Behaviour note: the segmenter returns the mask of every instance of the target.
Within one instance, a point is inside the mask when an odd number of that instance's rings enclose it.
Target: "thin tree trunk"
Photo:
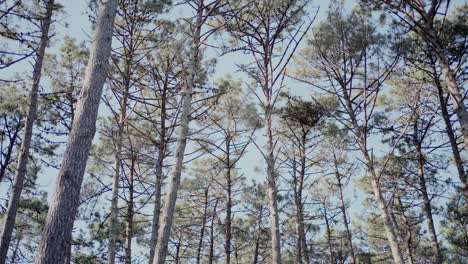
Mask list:
[[[26,174],[34,123],[36,118],[37,110],[38,92],[41,75],[44,56],[49,37],[49,32],[54,6],[54,0],[49,0],[46,4],[46,11],[45,16],[41,22],[41,36],[40,45],[37,51],[33,72],[33,81],[30,93],[29,104],[26,121],[25,122],[25,128],[17,165],[15,178],[9,200],[1,235],[0,236],[0,264],[4,264],[6,262],[8,250],[10,244],[20,200]]]
[[[399,191],[399,189],[397,189],[396,194],[396,199],[400,208],[400,209],[404,224],[406,228],[405,233],[406,233],[406,237],[404,238],[406,246],[406,251],[408,256],[408,260],[409,264],[414,264],[414,260],[412,244],[413,238],[413,232],[412,234],[413,229],[410,224],[404,210]]]
[[[197,259],[196,263],[199,264],[200,264],[202,248],[203,248],[203,240],[205,233],[207,216],[207,212],[209,200],[209,194],[208,187],[205,191],[204,196],[204,207],[202,219],[202,223],[201,228],[200,235],[198,243],[197,254]]]
[[[232,228],[231,224],[232,212],[232,182],[230,154],[230,137],[228,137],[226,141],[226,155],[227,155],[226,159],[227,175],[226,174],[227,182],[227,194],[226,201],[227,199],[226,210],[226,221],[225,219],[226,224],[225,250],[225,264],[230,264],[231,254],[231,250]]]
[[[260,245],[261,230],[263,214],[263,207],[260,207],[260,211],[258,219],[258,223],[257,232],[256,236],[254,249],[253,256],[253,264],[257,264],[258,262],[259,253]]]
[[[132,246],[133,228],[134,206],[134,187],[135,169],[136,157],[134,153],[132,153],[132,158],[130,171],[129,190],[129,199],[127,207],[127,216],[125,238],[126,236],[125,245],[125,260],[126,264],[132,264]]]
[[[270,212],[271,230],[271,236],[272,264],[281,264],[281,244],[279,221],[279,216],[277,198],[276,174],[275,169],[275,164],[273,138],[272,134],[271,119],[271,113],[270,104],[268,101],[266,104],[266,116],[265,125],[267,141],[266,146],[267,177],[268,187],[269,208]]]
[[[327,242],[329,253],[330,254],[329,258],[330,264],[334,264],[334,255],[332,241],[331,229],[330,228],[329,221],[327,213],[325,201],[323,204],[324,213],[324,217],[326,226]]]
[[[438,92],[438,96],[441,108],[442,115],[445,123],[446,128],[446,132],[451,146],[457,171],[461,182],[460,187],[466,198],[468,199],[468,181],[467,176],[464,169],[463,162],[461,157],[454,130],[453,130],[450,118],[450,115],[447,108],[447,103],[445,99],[443,88],[437,73],[435,66],[435,62],[431,62],[434,76],[434,81],[436,85]]]
[[[100,99],[106,77],[108,62],[111,50],[114,20],[118,3],[117,0],[100,1],[98,21],[95,26],[95,37],[91,54],[89,59],[83,86],[81,90],[71,131],[57,180],[56,190],[45,222],[43,234],[35,260],[36,264],[63,264],[66,253],[66,243],[73,226],[74,219],[78,211],[81,187],[91,144],[96,130],[96,122]]]
[[[203,13],[204,7],[203,0],[199,0],[197,10],[197,17],[194,26],[194,33],[192,41],[190,66],[189,66],[185,88],[183,92],[183,102],[181,120],[179,131],[179,135],[176,146],[174,157],[174,164],[169,175],[169,181],[163,209],[161,221],[158,233],[158,242],[155,249],[155,255],[153,264],[164,264],[167,253],[168,244],[170,235],[177,196],[177,192],[180,184],[181,172],[189,128],[192,95],[195,81],[199,65],[199,54],[200,36],[203,19]]]
[[[166,92],[167,90],[165,86],[164,88],[162,96],[161,112],[160,121],[161,121],[160,138],[158,148],[158,153],[157,166],[155,174],[155,200],[153,210],[153,215],[151,236],[150,247],[150,251],[149,264],[153,263],[158,236],[159,221],[161,208],[161,195],[163,179],[163,170],[165,154],[166,144],[166,127],[165,123],[166,119]]]
[[[18,137],[18,135],[21,130],[21,122],[18,122],[18,123],[12,137],[10,138],[9,139],[9,144],[7,150],[5,154],[4,162],[0,165],[0,184],[2,180],[3,182],[4,176],[5,178],[6,171],[10,164],[12,154],[14,150],[15,144]]]
[[[210,247],[208,264],[213,264],[214,260],[214,244],[215,240],[214,235],[214,225],[216,217],[217,211],[218,200],[216,200],[215,204],[213,209],[211,222],[210,229]]]
[[[108,262],[106,263],[110,264],[114,264],[116,255],[116,242],[118,230],[117,231],[118,207],[119,185],[120,178],[120,174],[122,166],[122,151],[123,137],[124,131],[127,115],[127,106],[129,86],[130,80],[130,65],[127,65],[127,70],[123,86],[122,97],[119,103],[120,109],[118,124],[118,130],[117,135],[115,141],[116,146],[115,155],[115,167],[112,184],[111,204],[111,208],[109,226]]]
[[[424,169],[424,162],[420,142],[417,143],[418,167],[418,176],[420,185],[420,189],[423,200],[423,209],[426,219],[430,236],[432,249],[435,259],[436,264],[442,264],[442,258],[436,232],[432,215],[432,208],[429,196],[427,190]]]
[[[356,261],[353,244],[352,241],[352,235],[349,226],[348,218],[347,213],[346,206],[343,194],[343,186],[341,181],[342,179],[340,174],[338,170],[337,163],[336,156],[334,156],[335,166],[335,175],[337,180],[339,192],[340,205],[344,224],[345,226],[347,238],[349,246],[349,250],[351,255],[352,261],[351,263],[355,264],[357,262]]]
[[[459,123],[460,121],[461,130],[464,140],[465,146],[468,147],[468,113],[466,109],[464,98],[463,90],[458,84],[454,73],[449,64],[444,56],[439,53],[443,49],[439,49],[438,52],[435,52],[437,58],[443,75],[446,83],[447,89],[453,101],[454,106],[454,110],[458,117]]]
[[[154,260],[155,250],[157,243],[158,234],[159,222],[161,207],[161,194],[162,188],[163,178],[164,154],[165,156],[164,146],[159,148],[158,155],[157,166],[155,174],[155,191],[154,196],[155,194],[155,199],[153,207],[153,212],[152,229],[151,233],[150,252],[149,264],[152,264],[153,260]],[[165,144],[164,142],[160,144]]]

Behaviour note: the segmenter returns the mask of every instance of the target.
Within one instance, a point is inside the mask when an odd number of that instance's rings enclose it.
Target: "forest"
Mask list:
[[[141,264],[373,264],[468,264],[468,117],[465,87],[468,75],[468,2],[461,0],[98,0],[74,1],[54,0],[0,0],[0,264]]]

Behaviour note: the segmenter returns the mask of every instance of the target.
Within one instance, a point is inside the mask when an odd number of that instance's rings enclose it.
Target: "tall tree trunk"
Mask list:
[[[46,4],[46,12],[41,22],[41,38],[39,47],[36,54],[35,62],[33,72],[33,81],[29,97],[29,105],[25,124],[25,128],[17,165],[15,178],[9,200],[1,235],[0,236],[0,264],[4,264],[6,262],[8,250],[10,243],[15,223],[16,215],[18,209],[27,169],[27,165],[29,157],[30,146],[33,132],[33,128],[36,117],[37,111],[38,92],[41,76],[43,61],[44,56],[49,37],[49,32],[54,6],[54,0],[49,0]]]
[[[255,242],[253,256],[252,260],[253,259],[252,263],[255,264],[259,263],[258,262],[260,246],[261,231],[263,214],[263,208],[261,205],[258,218],[258,225],[257,229]]]
[[[209,255],[208,264],[213,264],[214,260],[214,244],[215,240],[214,233],[214,227],[217,211],[218,200],[216,200],[215,204],[213,209],[211,222],[210,229],[210,248]]]
[[[108,62],[110,55],[114,21],[118,0],[100,1],[98,21],[95,26],[95,38],[93,42],[93,48],[89,59],[83,86],[81,90],[71,131],[59,173],[55,192],[45,223],[42,237],[36,257],[35,264],[63,264],[66,253],[66,244],[73,226],[73,222],[78,210],[81,186],[83,179],[90,148],[96,129],[96,122],[101,95],[106,77]]]
[[[178,138],[174,156],[174,164],[169,175],[169,181],[159,229],[157,242],[153,264],[164,264],[167,253],[168,244],[170,235],[177,196],[177,192],[180,184],[181,172],[189,128],[192,95],[194,86],[195,79],[199,66],[199,52],[201,28],[203,21],[203,15],[204,5],[203,0],[199,0],[198,3],[196,20],[194,26],[194,31],[192,41],[190,66],[189,67],[183,92],[183,102],[181,119]]]
[[[402,233],[406,233],[406,237],[403,238],[405,242],[406,252],[408,256],[408,260],[409,264],[414,264],[413,243],[413,232],[412,234],[413,229],[405,213],[405,208],[404,210],[403,204],[401,200],[400,193],[399,189],[398,188],[395,194],[397,200],[400,211],[400,213],[403,219],[403,223],[404,223],[406,230]]]
[[[197,258],[196,263],[199,264],[200,264],[201,258],[201,254],[203,246],[203,241],[205,233],[207,216],[207,212],[209,200],[209,194],[208,187],[205,191],[204,196],[204,207],[203,211],[202,222],[198,244],[197,253]]]
[[[226,174],[227,181],[226,186],[227,190],[226,201],[226,216],[225,223],[226,227],[225,234],[225,264],[230,264],[231,258],[231,250],[232,228],[231,224],[232,216],[232,180],[231,169],[230,150],[230,146],[231,142],[230,137],[227,137],[226,142],[226,166],[227,172],[226,170],[227,176]]]
[[[112,183],[111,206],[109,221],[109,233],[108,256],[107,264],[114,264],[116,255],[116,241],[118,233],[117,227],[118,211],[119,211],[118,206],[119,186],[121,167],[122,169],[122,151],[123,137],[125,125],[127,117],[127,108],[128,94],[130,83],[130,66],[127,62],[126,71],[126,75],[124,78],[124,83],[122,91],[122,97],[119,103],[120,110],[118,124],[118,130],[117,135],[115,141],[116,148],[115,153],[115,168]]]
[[[279,215],[277,199],[276,173],[275,170],[274,145],[273,140],[271,118],[272,111],[269,99],[266,100],[268,101],[265,105],[265,125],[267,141],[266,146],[267,177],[268,187],[268,191],[269,205],[271,226],[270,228],[271,232],[271,236],[272,264],[281,264],[281,244],[279,221]]]
[[[338,186],[339,195],[340,203],[340,208],[342,213],[343,221],[345,226],[346,234],[349,246],[350,256],[351,254],[352,262],[350,263],[356,264],[356,260],[352,240],[352,235],[349,226],[349,222],[347,214],[346,206],[343,193],[343,188],[342,179],[337,166],[337,161],[336,156],[334,156],[335,168],[335,175],[337,180]]]
[[[326,226],[327,242],[329,253],[330,254],[329,258],[330,264],[335,264],[334,257],[333,247],[332,242],[332,237],[331,230],[327,213],[325,201],[323,204],[324,213],[324,217]]]
[[[432,208],[429,196],[427,189],[424,170],[424,159],[422,151],[420,142],[418,142],[416,147],[417,147],[416,151],[418,156],[418,172],[417,172],[419,180],[420,185],[420,189],[423,201],[423,209],[426,219],[428,227],[429,235],[430,233],[431,244],[436,264],[442,264],[442,258],[436,232],[432,215]]]
[[[158,236],[159,221],[161,208],[161,195],[163,180],[163,171],[166,146],[166,124],[165,126],[166,118],[166,93],[167,89],[164,86],[162,97],[160,121],[161,123],[160,134],[160,138],[158,148],[158,156],[155,174],[155,199],[153,207],[153,215],[151,235],[149,264],[153,263]]]
[[[443,75],[446,83],[447,89],[453,101],[454,106],[454,110],[457,115],[461,128],[461,130],[464,140],[465,145],[468,149],[468,113],[466,109],[464,97],[463,90],[458,84],[454,73],[449,64],[447,59],[441,52],[442,49],[436,47],[437,51],[435,53],[437,58]]]
[[[133,228],[134,206],[134,185],[136,156],[132,151],[132,156],[130,172],[129,187],[129,199],[127,207],[127,216],[125,236],[126,240],[125,241],[125,264],[132,264],[132,246]]]
[[[463,162],[457,142],[454,130],[453,131],[452,124],[450,119],[450,115],[447,108],[447,102],[445,99],[443,88],[436,70],[434,61],[431,61],[432,65],[432,68],[434,76],[434,80],[438,92],[438,96],[441,108],[442,115],[446,128],[446,132],[450,143],[454,158],[455,163],[461,184],[460,183],[460,187],[466,198],[468,199],[468,181],[467,176],[464,169]]]

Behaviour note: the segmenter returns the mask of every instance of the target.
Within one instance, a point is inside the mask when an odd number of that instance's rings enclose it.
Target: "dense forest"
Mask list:
[[[0,0],[0,263],[65,264],[167,263],[186,264],[300,264],[323,263],[468,264],[468,117],[465,86],[467,78],[468,3],[462,0],[99,0],[75,1],[53,0]]]

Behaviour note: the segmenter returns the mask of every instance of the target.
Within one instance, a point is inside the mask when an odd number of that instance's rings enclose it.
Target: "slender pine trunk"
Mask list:
[[[162,216],[158,233],[158,242],[155,249],[155,255],[153,264],[164,264],[167,253],[168,244],[170,235],[177,196],[177,192],[179,187],[181,175],[182,165],[189,129],[192,95],[194,86],[195,78],[198,72],[200,56],[199,52],[201,28],[203,21],[204,0],[198,0],[197,17],[194,26],[194,31],[192,41],[190,66],[189,67],[184,89],[183,94],[183,102],[181,120],[179,130],[179,136],[176,145],[174,157],[174,164],[168,178],[169,180],[164,206],[162,212]]]
[[[197,252],[197,258],[196,263],[199,264],[200,264],[201,259],[201,255],[203,247],[203,241],[205,234],[206,227],[207,213],[208,206],[209,200],[209,194],[208,187],[205,191],[204,196],[204,206],[202,218],[202,222],[201,226],[200,235],[198,243]]]
[[[435,62],[432,61],[432,68],[434,76],[434,80],[438,93],[439,102],[441,107],[442,116],[446,127],[446,132],[449,139],[450,144],[454,158],[455,163],[460,181],[460,187],[466,198],[468,199],[468,179],[463,165],[463,161],[461,157],[460,150],[458,146],[455,133],[452,127],[452,124],[450,119],[450,115],[447,108],[447,101],[444,97],[444,90],[440,81],[437,71],[435,67]]]
[[[62,164],[57,180],[57,184],[50,208],[45,222],[44,229],[35,262],[37,264],[63,264],[66,254],[66,245],[73,227],[73,223],[78,210],[81,186],[83,179],[90,148],[96,129],[96,121],[102,92],[107,73],[108,62],[111,50],[114,20],[118,4],[118,0],[109,0],[107,1],[100,1],[99,14],[95,29],[95,37],[91,54],[89,59],[84,81],[80,94],[70,135],[68,139],[68,144],[63,157]]]
[[[46,10],[45,15],[42,19],[41,24],[41,35],[40,44],[36,53],[36,55],[33,73],[32,85],[29,97],[29,103],[22,143],[21,146],[14,180],[11,193],[9,199],[6,214],[5,212],[4,220],[0,237],[0,264],[6,263],[8,251],[10,245],[11,239],[15,224],[16,216],[20,201],[27,170],[27,165],[29,158],[30,146],[33,132],[33,128],[37,113],[38,93],[45,51],[49,38],[49,32],[54,6],[54,0],[49,0],[46,4]]]
[[[226,140],[226,166],[227,172],[226,170],[227,175],[226,176],[227,180],[226,187],[227,191],[226,198],[226,217],[225,221],[226,225],[225,236],[225,264],[230,264],[231,260],[231,250],[232,228],[231,224],[232,216],[232,182],[230,152],[230,145],[231,141],[229,136]]]

